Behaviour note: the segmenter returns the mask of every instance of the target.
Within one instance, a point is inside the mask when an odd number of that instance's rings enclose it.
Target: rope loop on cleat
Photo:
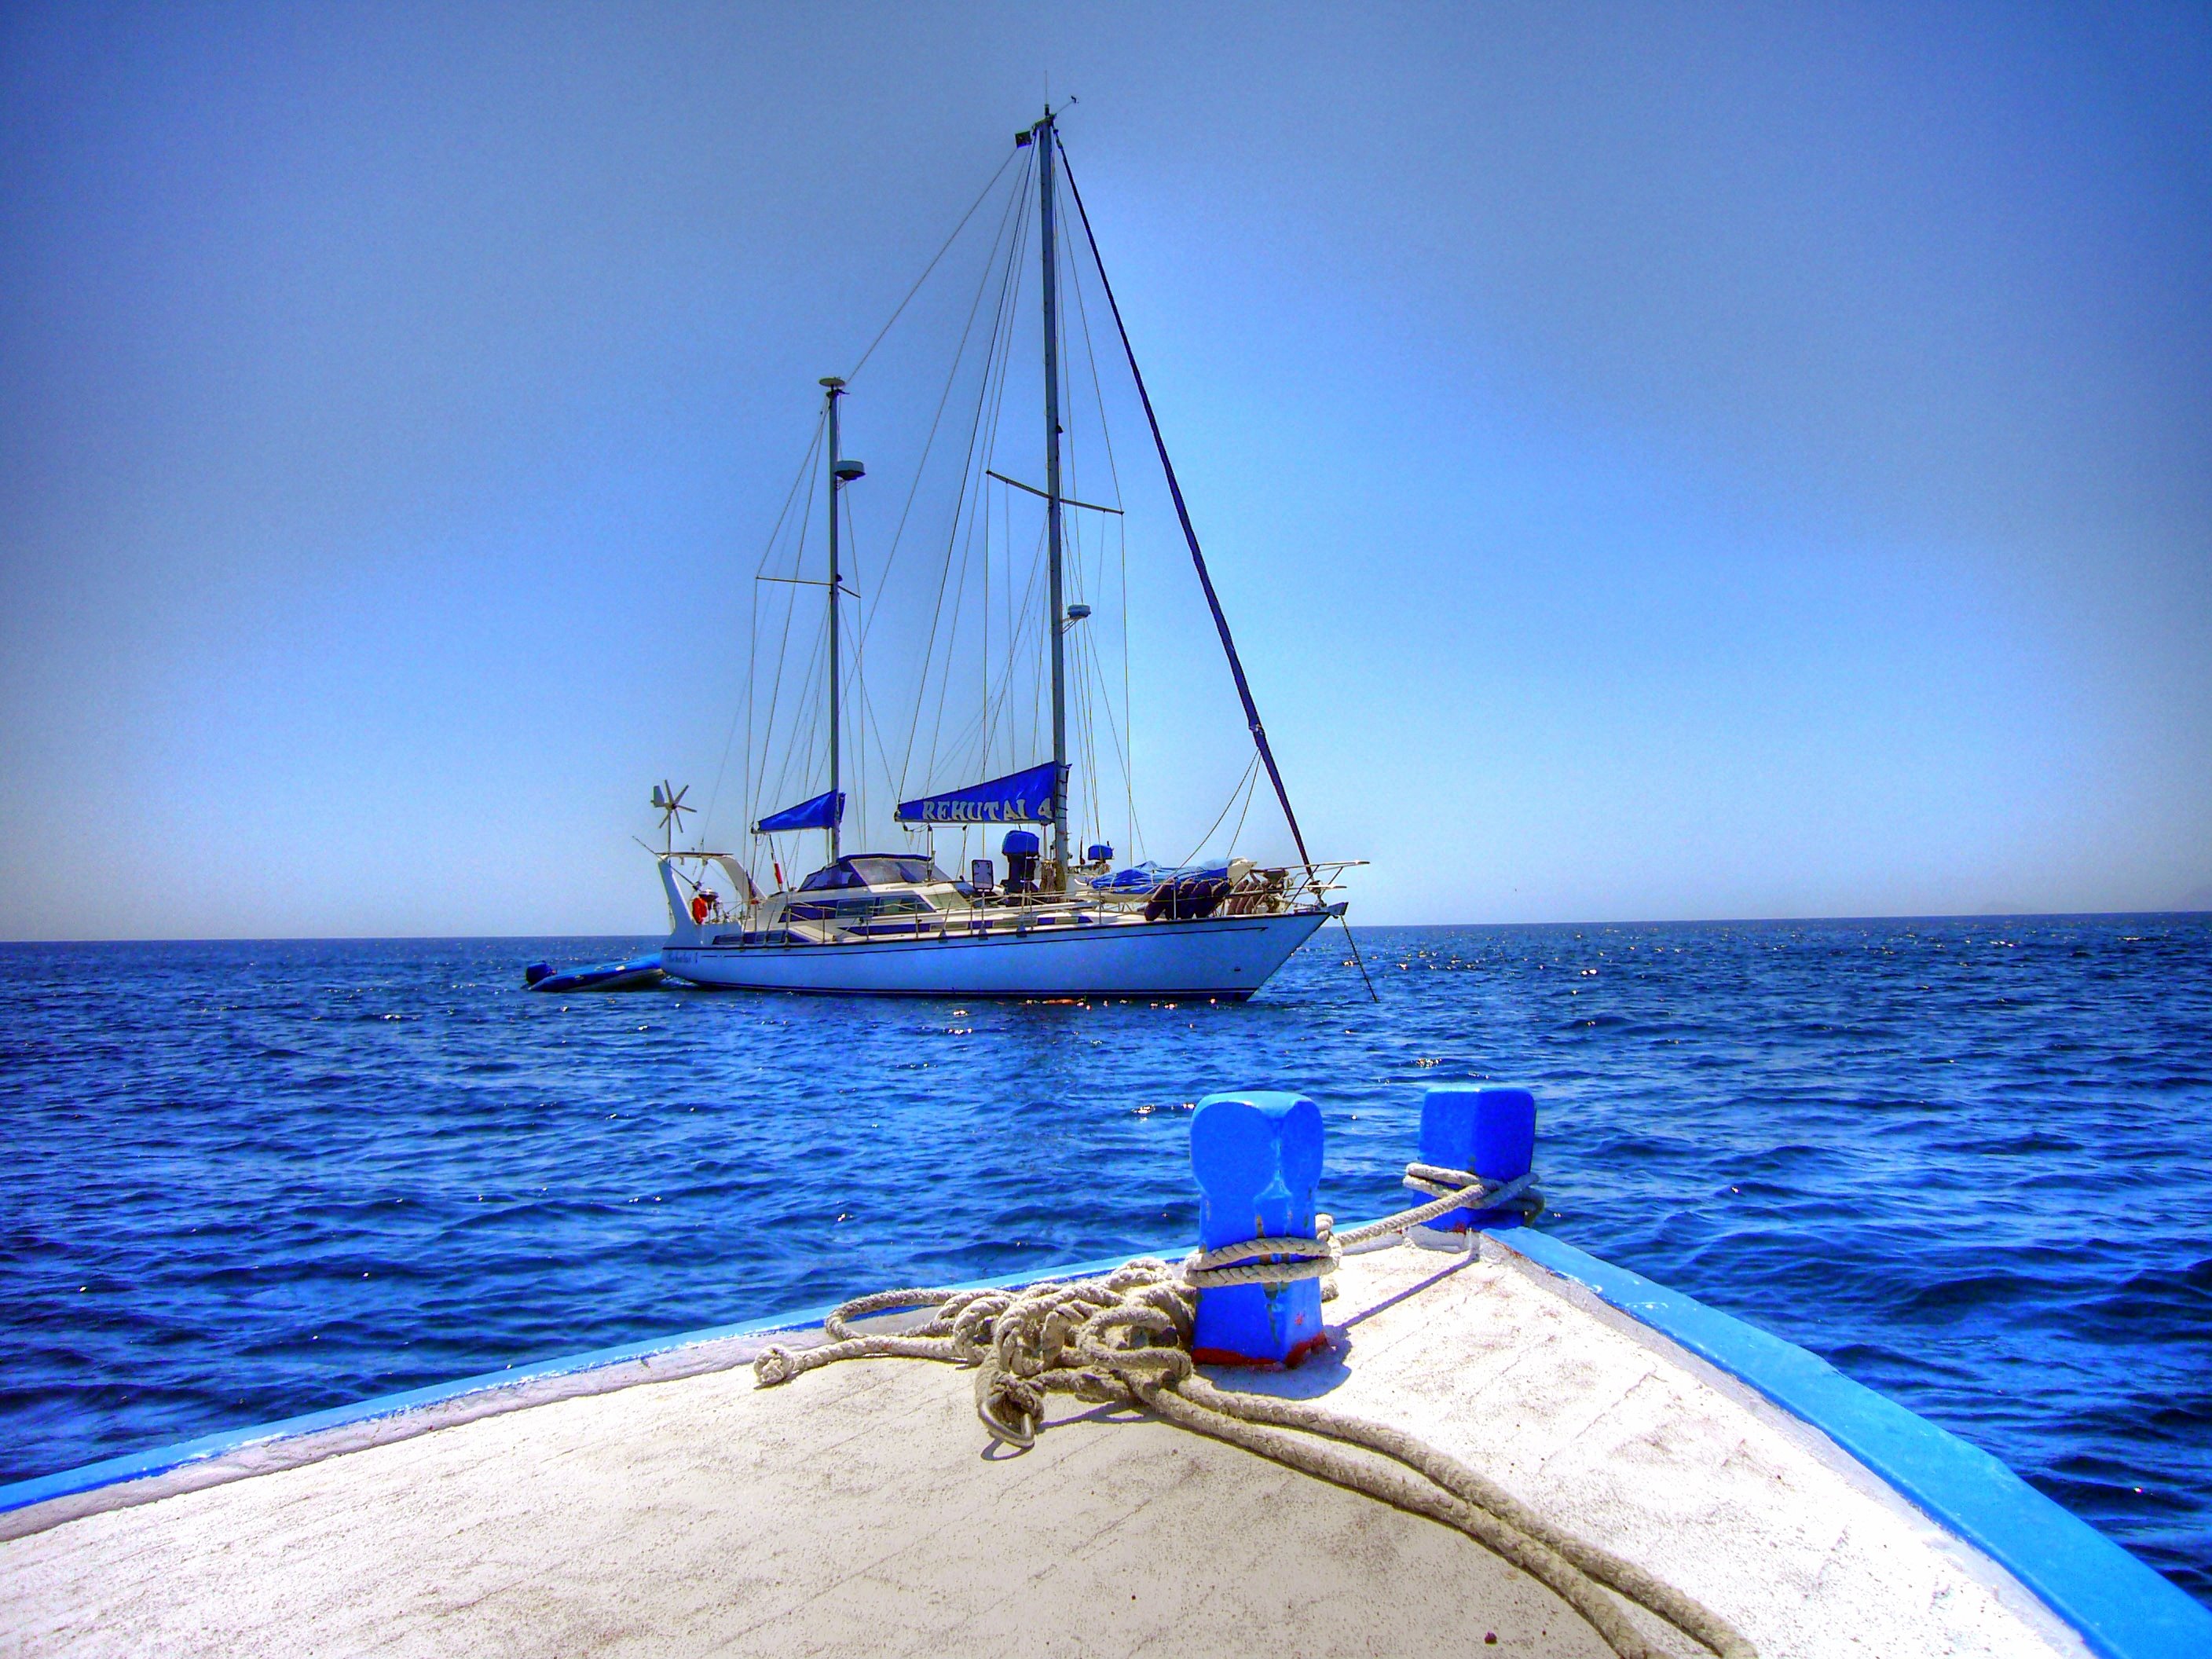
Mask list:
[[[1326,1279],[1341,1261],[1342,1249],[1332,1237],[1332,1218],[1325,1214],[1316,1217],[1316,1237],[1289,1236],[1263,1237],[1193,1253],[1182,1265],[1182,1281],[1193,1289],[1213,1289],[1238,1285],[1282,1285],[1315,1278]]]

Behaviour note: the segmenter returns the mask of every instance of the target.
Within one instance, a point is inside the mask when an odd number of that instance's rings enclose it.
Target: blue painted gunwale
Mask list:
[[[1752,1388],[1792,1416],[1815,1428],[1948,1531],[2000,1564],[2106,1659],[2204,1659],[2212,1655],[2212,1613],[2160,1573],[2023,1480],[2002,1462],[1844,1375],[1807,1350],[1532,1228],[1492,1231],[1491,1237],[1553,1273],[1584,1286],[1607,1304]]]
[[[1494,1240],[1559,1276],[1583,1286],[1623,1313],[1741,1382],[1830,1439],[1948,1531],[2000,1564],[2104,1659],[2203,1659],[2212,1653],[2212,1613],[2155,1571],[2022,1480],[2000,1462],[1841,1373],[1808,1351],[1530,1227],[1495,1230]],[[831,1305],[542,1361],[131,1454],[0,1487],[0,1513],[158,1475],[258,1445],[402,1414],[477,1394],[665,1354],[702,1343],[820,1327]],[[1003,1288],[1108,1273],[1133,1258],[1122,1255],[972,1282],[963,1288]],[[1182,1249],[1153,1252],[1172,1261]]]
[[[156,1476],[256,1446],[384,1419],[476,1395],[674,1352],[707,1342],[820,1328],[837,1303],[748,1322],[708,1328],[632,1344],[597,1349],[369,1399],[255,1426],[226,1431],[0,1486],[0,1515],[62,1498]],[[1133,1258],[1124,1256],[975,1281],[957,1288],[1016,1288],[1050,1279],[1108,1273]]]

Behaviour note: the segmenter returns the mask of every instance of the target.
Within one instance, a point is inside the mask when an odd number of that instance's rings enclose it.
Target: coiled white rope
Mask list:
[[[1590,1624],[1620,1659],[1665,1659],[1636,1629],[1607,1589],[1645,1609],[1724,1659],[1756,1659],[1756,1649],[1721,1616],[1636,1565],[1566,1533],[1465,1464],[1405,1432],[1301,1401],[1223,1391],[1198,1373],[1190,1352],[1199,1275],[1295,1268],[1290,1278],[1320,1277],[1340,1258],[1344,1245],[1401,1231],[1456,1207],[1501,1207],[1529,1193],[1528,1181],[1494,1188],[1461,1172],[1411,1165],[1407,1184],[1433,1191],[1463,1179],[1440,1199],[1333,1239],[1326,1217],[1317,1218],[1316,1238],[1261,1240],[1194,1256],[1179,1271],[1158,1260],[1139,1259],[1101,1278],[1041,1283],[1018,1291],[906,1288],[844,1303],[825,1322],[830,1344],[798,1351],[770,1346],[754,1362],[758,1384],[770,1387],[823,1365],[859,1357],[902,1356],[973,1365],[976,1413],[989,1434],[1018,1451],[1034,1443],[1048,1393],[1066,1393],[1090,1402],[1135,1404],[1170,1422],[1460,1529],[1554,1591]],[[919,1307],[934,1310],[923,1326],[900,1334],[860,1334],[849,1322],[871,1314]],[[1249,1260],[1249,1252],[1269,1246],[1265,1253],[1293,1258],[1267,1264]],[[1233,1278],[1208,1283],[1282,1283],[1289,1279]]]

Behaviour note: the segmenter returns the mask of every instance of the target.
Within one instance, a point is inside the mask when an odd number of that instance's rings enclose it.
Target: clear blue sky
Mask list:
[[[644,795],[658,778],[711,779],[738,692],[744,592],[814,415],[815,377],[848,367],[1050,87],[1080,97],[1065,132],[1316,851],[1370,858],[1353,915],[1369,921],[1583,920],[2212,905],[2212,27],[2203,8],[1415,9],[33,6],[0,13],[0,938],[653,931],[662,923]],[[1227,678],[1182,635],[1197,603],[1170,533],[1132,534],[1162,625],[1139,649],[1139,780],[1161,841],[1207,817],[1243,757]]]

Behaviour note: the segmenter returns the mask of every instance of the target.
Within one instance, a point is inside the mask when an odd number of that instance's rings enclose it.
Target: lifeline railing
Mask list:
[[[959,909],[916,908],[912,895],[886,895],[879,899],[823,899],[803,902],[804,908],[823,914],[799,914],[803,903],[794,897],[778,926],[767,925],[757,905],[743,912],[745,932],[788,932],[795,925],[819,928],[825,936],[809,944],[865,944],[895,939],[971,938],[994,933],[1026,933],[1048,923],[1047,915],[1069,915],[1075,926],[1102,925],[1108,915],[1123,915],[1148,905],[1160,889],[1157,886],[1142,891],[1080,890],[998,895],[990,904]],[[1333,860],[1309,866],[1256,868],[1208,915],[1290,915],[1307,907],[1327,908],[1329,894],[1345,890],[1336,877],[1367,860]],[[1238,899],[1268,898],[1272,908],[1258,912],[1234,908]],[[739,926],[737,915],[718,915],[724,926]],[[901,918],[911,920],[905,929],[888,925]],[[1269,884],[1278,876],[1284,878],[1279,887]]]

